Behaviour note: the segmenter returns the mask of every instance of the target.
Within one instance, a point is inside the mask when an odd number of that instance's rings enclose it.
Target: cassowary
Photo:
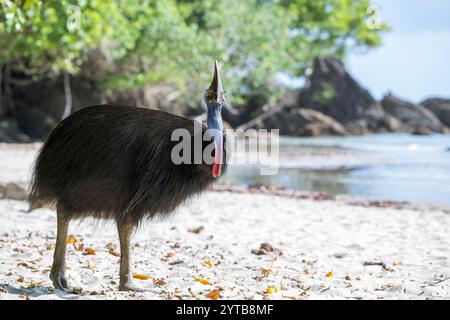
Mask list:
[[[29,199],[30,203],[53,204],[57,212],[57,233],[53,264],[51,269],[50,278],[57,289],[67,290],[69,286],[65,274],[66,267],[65,258],[69,222],[74,219],[90,217],[98,219],[113,219],[117,225],[120,243],[120,277],[119,290],[137,290],[132,284],[130,269],[130,238],[136,227],[143,219],[168,215],[189,197],[202,191],[224,172],[226,164],[225,141],[221,116],[221,111],[224,101],[224,93],[216,61],[213,80],[205,95],[207,110],[207,126],[190,119],[178,116],[161,111],[127,106],[103,105],[83,108],[61,121],[51,133],[43,145],[36,160]],[[179,142],[173,141],[172,134],[176,129],[184,129],[191,133],[192,159],[194,158],[194,141],[199,136],[194,131],[195,126],[200,127],[200,134],[205,136],[200,145],[200,153],[209,148],[211,161],[206,161],[202,155],[200,162],[175,164],[171,156],[172,150]]]

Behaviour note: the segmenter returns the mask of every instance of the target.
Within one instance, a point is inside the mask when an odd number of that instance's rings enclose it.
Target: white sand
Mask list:
[[[0,299],[206,299],[206,295],[213,289],[221,289],[220,298],[253,299],[406,299],[450,298],[450,214],[437,210],[419,210],[352,206],[340,201],[321,201],[303,200],[259,194],[243,194],[227,192],[207,192],[182,208],[172,217],[165,221],[144,224],[133,240],[134,272],[151,276],[148,280],[135,280],[136,285],[147,290],[143,293],[123,293],[118,291],[118,257],[109,253],[109,246],[118,247],[118,238],[113,224],[88,221],[71,224],[70,232],[87,248],[95,249],[96,255],[86,255],[69,244],[67,254],[68,275],[71,286],[83,288],[83,294],[71,294],[53,289],[48,274],[51,266],[56,227],[55,212],[49,209],[38,209],[28,214],[26,201],[0,200]],[[261,255],[252,254],[251,249],[258,249],[261,243],[270,243],[276,251]],[[24,176],[23,169],[30,158],[23,154],[11,168],[21,170],[16,179]],[[14,180],[14,173],[6,173],[4,167],[0,167],[1,176]],[[0,166],[8,158],[0,147]],[[187,229],[204,226],[200,233],[192,233]],[[192,277],[207,279],[211,284],[202,284]],[[366,262],[378,264],[365,267]],[[211,266],[205,265],[205,260],[212,262]]]

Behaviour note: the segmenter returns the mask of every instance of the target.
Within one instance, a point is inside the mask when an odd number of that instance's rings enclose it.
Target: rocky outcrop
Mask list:
[[[334,135],[345,135],[349,133],[334,119],[318,111],[310,109],[286,107],[281,107],[264,113],[254,119],[246,124],[240,127],[240,129],[280,129],[280,135],[297,136],[311,136]]]
[[[12,142],[29,142],[30,140],[29,136],[20,131],[16,122],[11,119],[5,120],[7,119],[3,120],[0,120],[0,143],[3,142],[11,143]]]
[[[304,108],[313,109],[333,118],[344,126],[350,132],[356,134],[362,134],[368,132],[393,131],[397,129],[399,125],[398,121],[384,112],[380,104],[372,96],[367,90],[357,83],[353,77],[347,72],[343,63],[340,59],[319,57],[315,59],[313,71],[307,83],[306,87],[302,91],[299,98],[299,107]]]
[[[419,103],[427,109],[431,111],[444,125],[450,128],[450,99],[435,98],[431,98]]]
[[[430,110],[420,105],[416,105],[410,102],[401,99],[392,95],[387,95],[382,99],[381,103],[385,111],[401,121],[402,125],[401,130],[421,134],[429,134],[435,132],[445,132],[446,130],[445,126],[440,121]]]

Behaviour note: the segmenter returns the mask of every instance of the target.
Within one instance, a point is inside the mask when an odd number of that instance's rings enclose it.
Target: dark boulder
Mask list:
[[[393,131],[397,130],[399,123],[390,116],[386,114],[381,106],[366,89],[356,82],[354,78],[347,72],[342,61],[334,58],[329,58],[317,57],[314,62],[314,68],[305,88],[301,93],[299,99],[299,107],[304,108],[313,109],[333,118],[343,125],[350,133],[360,134],[368,132]]]
[[[435,98],[431,98],[419,103],[427,109],[431,111],[444,125],[450,128],[450,99]]]
[[[429,134],[433,132],[445,132],[446,128],[432,112],[426,108],[420,105],[416,105],[410,102],[401,99],[392,95],[386,95],[381,102],[385,111],[401,121],[402,123],[403,131],[412,132],[418,134]]]
[[[336,120],[315,110],[299,108],[286,107],[281,107],[275,108],[262,114],[245,124],[239,127],[241,129],[279,129],[280,135],[295,136],[312,136],[335,135],[347,135],[348,133]]]
[[[15,142],[29,142],[30,140],[29,136],[23,133],[18,127],[17,122],[12,119],[7,119],[3,120],[0,120],[0,142],[12,143]]]

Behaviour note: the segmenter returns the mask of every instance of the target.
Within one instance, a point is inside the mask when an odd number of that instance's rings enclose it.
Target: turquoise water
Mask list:
[[[280,167],[277,174],[270,176],[261,176],[258,166],[242,165],[230,165],[229,169],[223,180],[227,182],[246,185],[257,183],[279,184],[291,189],[311,191],[324,191],[337,195],[341,194],[359,196],[370,199],[408,201],[417,203],[450,204],[450,135],[419,136],[406,134],[378,134],[365,136],[349,137],[285,138],[281,138],[280,145]]]

